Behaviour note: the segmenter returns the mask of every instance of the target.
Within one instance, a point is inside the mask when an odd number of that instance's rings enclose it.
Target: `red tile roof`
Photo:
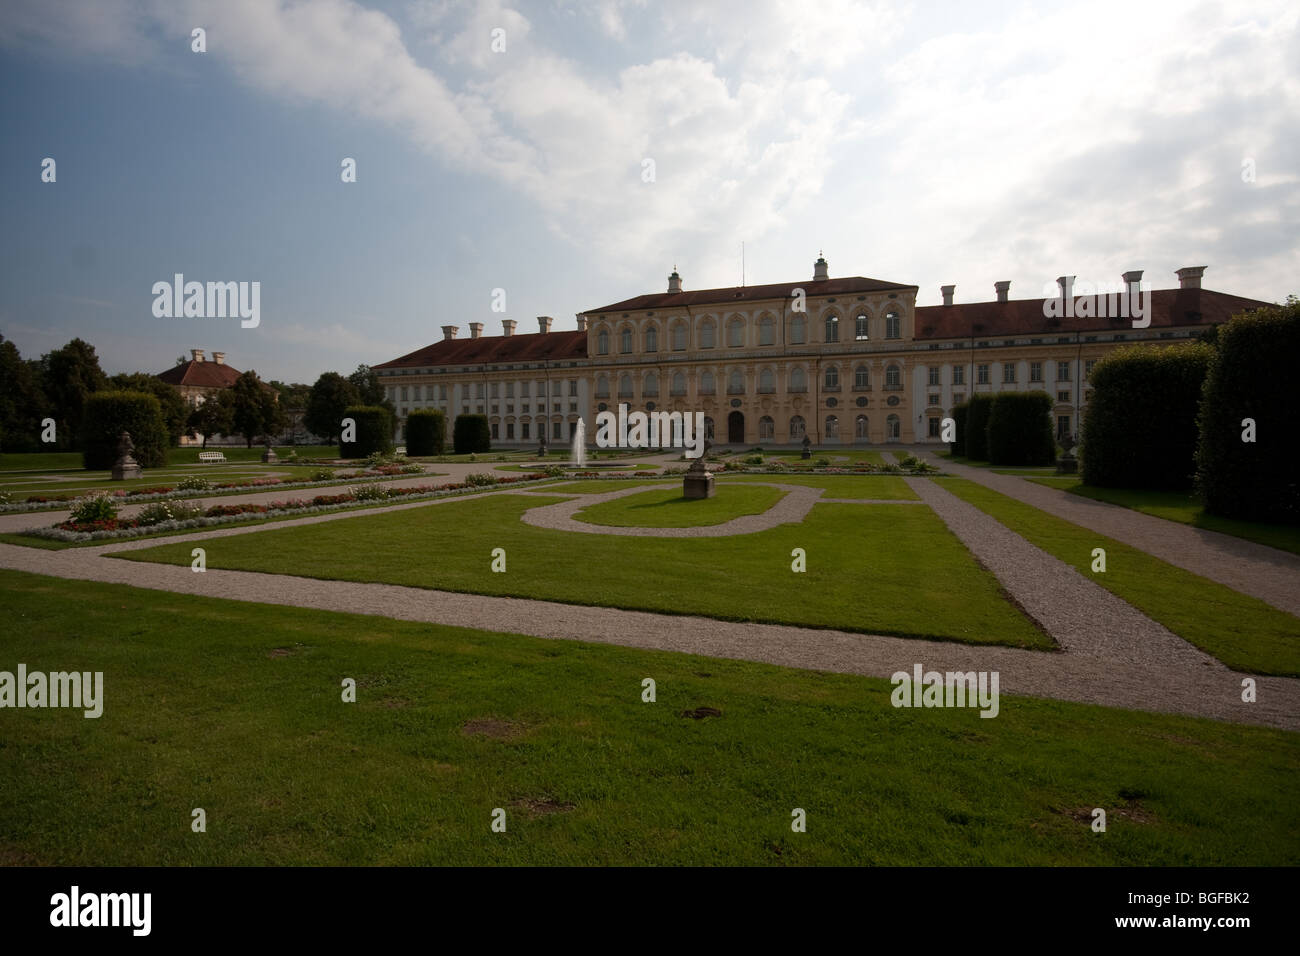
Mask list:
[[[1084,318],[1063,316],[1058,319],[1048,319],[1044,313],[1044,299],[1019,300],[919,307],[915,311],[915,338],[921,340],[1039,334],[1054,335],[1063,333],[1124,331],[1132,328],[1132,319],[1092,316]],[[1205,289],[1178,289],[1151,291],[1149,309],[1152,328],[1226,323],[1233,315],[1271,304],[1265,302]]]
[[[390,361],[371,367],[377,370],[396,368],[489,364],[512,364],[585,359],[587,355],[587,335],[586,331],[568,331],[479,337],[475,339],[445,339]]]
[[[809,279],[803,281],[691,291],[646,294],[596,309],[588,310],[585,314],[659,309],[788,298],[794,288],[802,288],[808,296],[840,295],[912,290],[919,287],[858,276],[819,280]]]
[[[232,386],[241,373],[227,364],[210,361],[196,361],[192,360],[173,367],[157,375],[160,380],[175,386],[185,386],[215,388],[226,388]]]

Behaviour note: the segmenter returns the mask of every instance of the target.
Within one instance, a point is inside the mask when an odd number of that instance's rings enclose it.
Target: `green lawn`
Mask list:
[[[539,459],[536,464],[495,464],[492,470],[504,472],[521,472],[528,473],[539,472],[560,462],[549,462]],[[631,472],[638,469],[647,470],[652,470],[654,466],[646,466],[631,464],[619,464],[615,465],[603,464],[603,467],[594,470],[604,472],[610,471],[618,473]],[[566,469],[576,472],[587,470],[586,468],[570,467],[565,464]]]
[[[790,465],[802,467],[812,467],[812,463],[821,458],[829,459],[833,465],[847,465],[864,462],[882,466],[886,463],[880,451],[845,448],[814,448],[810,459],[805,461],[801,457],[801,451],[763,451],[763,457],[767,460],[778,459]],[[731,456],[730,460],[738,460],[755,453],[747,451]]]
[[[721,524],[741,516],[764,513],[779,502],[787,493],[775,488],[760,486],[736,487],[704,500],[689,500],[683,497],[682,488],[675,482],[673,487],[655,489],[602,503],[590,505],[575,514],[575,520],[598,525],[667,528],[695,527]]]
[[[1032,479],[1040,483],[1095,500],[1123,506],[1152,516],[1230,535],[1300,555],[1300,527],[1244,521],[1206,514],[1199,499],[1185,492],[1105,488],[1084,485],[1081,478],[1074,476],[1061,479]]]
[[[585,479],[547,485],[547,491],[555,491],[565,494],[575,495],[582,494],[599,494],[622,489],[644,485],[659,485],[672,484],[680,489],[682,480],[680,476],[663,479],[646,478],[642,479]]]
[[[901,499],[918,500],[917,496],[902,477],[877,475],[794,475],[788,474],[748,475],[719,473],[716,480],[720,483],[745,482],[768,482],[821,488],[825,489],[825,498],[864,499]]]
[[[1234,669],[1261,674],[1300,676],[1300,620],[1259,600],[1154,558],[1146,553],[964,479],[935,479],[944,487],[997,519],[1001,523],[1109,590],[1174,632]],[[1106,550],[1107,573],[1091,573],[1093,547]]]
[[[1002,597],[998,583],[928,508],[914,506],[818,504],[803,522],[748,535],[713,538],[614,537],[537,528],[520,522],[523,511],[566,498],[508,494],[287,529],[271,529],[207,542],[207,566],[553,600],[564,602],[911,636],[1044,648],[1054,646],[1048,637]],[[125,559],[189,565],[191,544],[183,542],[120,554]],[[494,548],[506,549],[508,573],[488,572]],[[806,551],[807,570],[796,578],[791,566],[794,547]]]
[[[1294,865],[1300,861],[1300,831],[1293,827],[1300,735],[1210,721],[1003,696],[998,719],[982,719],[971,709],[894,710],[888,681],[747,663],[220,600],[0,571],[0,604],[17,627],[7,641],[8,657],[35,670],[89,669],[104,672],[104,713],[92,721],[71,710],[10,710],[0,725],[0,861],[7,865],[427,865],[432,864],[1035,865]],[[1108,809],[1107,833],[1090,831],[1093,807]],[[357,703],[340,702],[342,678],[358,681]],[[490,832],[491,814],[499,806],[507,813],[507,832]],[[206,810],[207,833],[191,833],[191,809]],[[791,832],[792,809],[807,811],[807,833]],[[656,680],[657,702],[641,703],[642,679]],[[722,714],[697,721],[678,716],[701,706]]]

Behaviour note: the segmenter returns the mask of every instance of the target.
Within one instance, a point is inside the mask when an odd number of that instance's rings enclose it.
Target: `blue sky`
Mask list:
[[[573,329],[575,312],[664,287],[674,263],[690,289],[739,283],[743,240],[748,283],[807,279],[821,249],[833,275],[863,275],[920,285],[919,303],[936,304],[941,284],[956,283],[958,301],[990,300],[994,280],[1012,279],[1012,297],[1036,296],[1061,273],[1107,283],[1137,267],[1156,288],[1173,286],[1176,267],[1207,264],[1206,286],[1275,301],[1300,290],[1300,16],[1289,4],[1087,3],[1078,4],[677,2],[505,3],[203,0],[10,0],[0,11],[0,210],[0,332],[34,356],[79,335],[95,344],[108,371],[163,370],[192,347],[225,352],[234,366],[292,382],[389,359],[441,337],[440,326],[481,321],[492,335],[508,317],[530,332],[544,313]],[[261,281],[261,325],[243,330],[236,319],[154,318],[151,285],[178,272],[195,281]],[[357,159],[358,183],[340,182],[342,158]],[[207,53],[190,51],[193,27],[207,29]],[[40,162],[56,159],[57,183],[41,183]],[[492,289],[506,289],[507,312],[490,311]],[[504,30],[505,52],[491,50],[495,28]],[[643,181],[644,160],[655,160],[655,181]]]

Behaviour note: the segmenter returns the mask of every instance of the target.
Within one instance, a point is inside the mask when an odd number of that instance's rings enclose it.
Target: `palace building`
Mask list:
[[[502,320],[502,335],[483,336],[483,323],[471,321],[469,339],[457,339],[457,326],[443,326],[443,340],[374,367],[403,422],[411,408],[436,408],[446,413],[448,434],[458,414],[485,414],[496,446],[534,446],[544,434],[549,442],[569,442],[581,417],[591,426],[597,413],[626,403],[633,410],[703,412],[712,441],[735,447],[800,444],[806,435],[815,446],[940,442],[941,420],[973,393],[1040,390],[1052,395],[1057,434],[1076,434],[1089,398],[1088,375],[1095,361],[1120,344],[1187,340],[1237,314],[1269,303],[1201,288],[1204,266],[1179,269],[1179,287],[1142,293],[1145,328],[1134,328],[1132,318],[1099,315],[1072,293],[1073,276],[1059,279],[1060,299],[1009,299],[1009,281],[995,282],[993,301],[956,304],[953,286],[941,286],[944,305],[916,307],[917,286],[855,276],[832,279],[825,259],[819,257],[809,280],[686,292],[675,268],[665,292],[645,294],[578,314],[576,331],[551,331],[552,318],[540,317],[537,333],[516,334],[516,321]],[[1142,272],[1126,272],[1123,285],[1136,293]]]

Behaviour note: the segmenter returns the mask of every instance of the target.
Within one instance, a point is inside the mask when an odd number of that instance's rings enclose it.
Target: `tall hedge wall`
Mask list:
[[[408,414],[406,421],[406,452],[408,456],[422,456],[441,455],[444,449],[445,439],[445,416],[442,411],[433,409],[412,409]]]
[[[1170,346],[1141,345],[1119,348],[1098,362],[1089,376],[1092,392],[1082,430],[1082,475],[1085,485],[1174,490],[1190,489],[1193,481],[1198,430],[1197,413],[1205,378],[1214,350],[1206,344],[1192,342]]]
[[[375,452],[387,454],[393,451],[393,423],[389,410],[382,406],[357,406],[348,406],[344,411],[343,419],[352,418],[355,423],[355,440],[351,442],[344,442],[340,434],[340,458],[364,458]]]
[[[454,453],[459,454],[486,452],[490,450],[490,428],[486,415],[472,415],[457,415],[453,428],[453,437]]]
[[[993,396],[986,394],[972,395],[968,403],[965,446],[967,457],[977,461],[987,461],[988,457],[987,423],[993,400]]]
[[[1263,309],[1235,318],[1219,328],[1218,347],[1210,362],[1200,408],[1196,482],[1208,512],[1237,519],[1300,524],[1300,448],[1296,434],[1294,366],[1300,351],[1300,301],[1293,296],[1284,307]],[[1243,441],[1244,418],[1255,421],[1255,442]]]
[[[132,456],[142,467],[153,468],[165,466],[168,437],[160,403],[155,396],[143,392],[111,390],[92,393],[87,398],[84,406],[81,433],[84,468],[95,470],[111,469],[118,457],[117,449],[120,435],[123,431],[129,432],[134,448]]]
[[[969,405],[964,402],[953,407],[952,414],[955,424],[955,440],[950,443],[950,453],[955,456],[965,456],[967,447],[966,438],[966,431],[968,424],[968,417]]]
[[[989,410],[986,430],[988,459],[993,465],[1044,465],[1054,463],[1056,447],[1051,421],[1052,399],[1046,392],[1002,392],[995,395]]]

